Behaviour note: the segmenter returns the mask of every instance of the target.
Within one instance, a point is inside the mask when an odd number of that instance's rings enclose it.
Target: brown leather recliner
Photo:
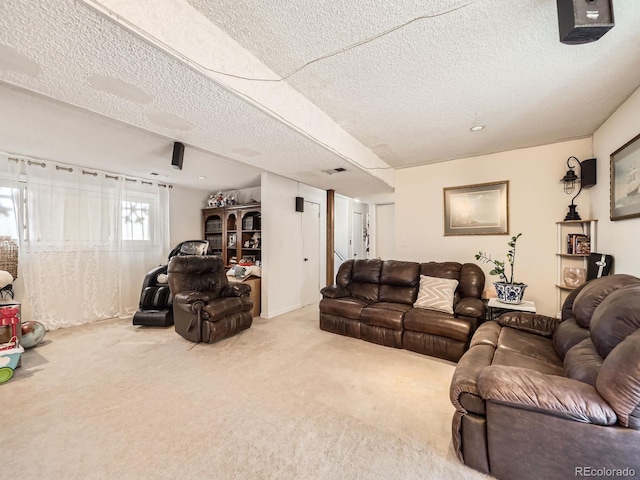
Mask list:
[[[253,303],[249,296],[251,287],[245,284],[229,284],[221,257],[214,256],[177,256],[170,259],[168,267],[168,280],[173,299],[174,321],[176,332],[190,341],[212,343],[235,334],[250,327],[252,323],[251,311]]]
[[[451,400],[456,409],[452,424],[453,443],[460,460],[467,465],[503,480],[562,479],[584,476],[611,477],[632,477],[640,473],[640,279],[629,275],[613,275],[592,280],[566,298],[561,319],[521,312],[508,313],[479,327],[472,339],[469,349],[460,360],[453,375],[450,392]]]

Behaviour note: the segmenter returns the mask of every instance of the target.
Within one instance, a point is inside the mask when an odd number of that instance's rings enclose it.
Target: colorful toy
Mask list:
[[[11,379],[13,375],[13,371],[17,368],[21,355],[25,350],[20,344],[17,334],[17,328],[20,323],[19,314],[19,308],[15,306],[0,307],[0,326],[9,326],[11,330],[11,336],[9,342],[0,344],[0,383],[4,383]]]

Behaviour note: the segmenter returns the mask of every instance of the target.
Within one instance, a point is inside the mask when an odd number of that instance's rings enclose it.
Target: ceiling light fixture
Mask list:
[[[206,179],[206,176],[202,175],[201,175],[197,177],[199,178],[198,179],[202,180]]]
[[[475,132],[483,130],[485,127],[485,125],[476,125],[474,126],[473,126],[469,129],[473,132]]]

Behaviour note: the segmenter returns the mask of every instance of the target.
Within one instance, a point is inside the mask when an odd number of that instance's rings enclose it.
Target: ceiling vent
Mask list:
[[[345,172],[346,170],[345,168],[339,167],[334,169],[323,170],[323,172],[328,174],[331,175],[338,173]]]

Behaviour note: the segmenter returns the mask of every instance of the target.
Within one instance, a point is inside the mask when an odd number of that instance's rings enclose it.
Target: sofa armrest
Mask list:
[[[541,413],[580,422],[601,425],[614,425],[617,421],[616,414],[606,401],[599,395],[594,387],[582,382],[564,377],[544,374],[530,369],[497,365],[486,367],[479,375],[477,382],[480,395],[487,401],[491,401],[517,408]]]
[[[561,320],[549,316],[536,314],[525,312],[511,312],[500,315],[497,320],[500,325],[547,337],[551,337],[555,331]]]
[[[481,299],[473,297],[464,297],[459,300],[456,304],[454,310],[455,314],[457,315],[474,318],[484,318],[485,314],[485,304]]]
[[[450,387],[450,398],[451,402],[458,412],[466,414],[468,410],[463,404],[462,399],[465,394],[480,396],[477,384],[477,378],[482,371],[491,364],[496,349],[490,345],[478,345],[468,350],[459,360],[453,375]]]
[[[251,291],[251,286],[247,284],[241,283],[233,283],[224,287],[221,292],[221,297],[234,297],[249,296]]]
[[[340,285],[331,285],[325,287],[321,289],[320,293],[326,298],[341,298],[351,296],[351,293],[348,288]]]

